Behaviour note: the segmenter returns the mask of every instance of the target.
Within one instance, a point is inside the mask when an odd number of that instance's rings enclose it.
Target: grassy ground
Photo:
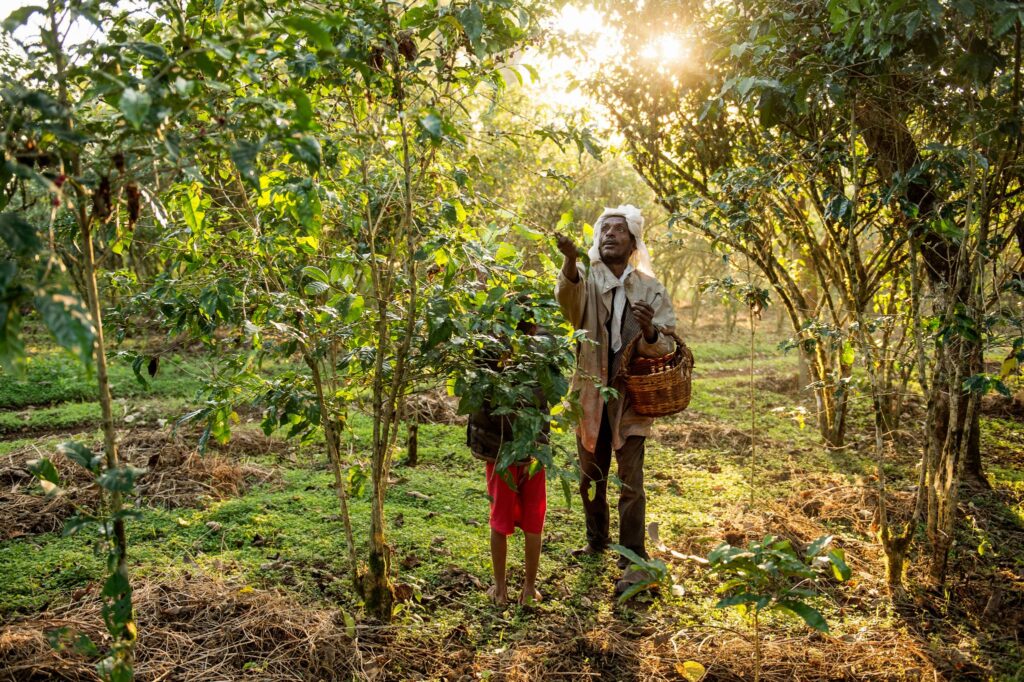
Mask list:
[[[126,362],[114,372],[126,456],[152,469],[136,502],[142,517],[129,525],[130,558],[140,621],[139,678],[152,680],[172,671],[174,679],[688,679],[700,662],[709,679],[753,679],[755,652],[752,625],[735,610],[716,610],[718,582],[698,559],[722,541],[743,545],[772,532],[802,545],[825,533],[835,534],[855,574],[845,585],[832,584],[810,601],[830,623],[828,635],[811,631],[795,618],[773,614],[760,622],[762,677],[766,679],[1019,679],[1024,661],[1017,639],[1024,600],[1024,484],[1021,423],[1010,418],[985,418],[983,435],[994,491],[965,495],[962,526],[946,591],[925,587],[920,541],[910,571],[911,590],[894,600],[885,595],[882,556],[872,536],[876,481],[865,398],[854,399],[849,448],[826,450],[814,432],[809,403],[795,382],[796,358],[779,351],[775,339],[757,338],[752,419],[747,340],[694,342],[698,364],[693,404],[682,416],[659,421],[646,451],[647,520],[657,523],[663,547],[653,553],[667,563],[676,587],[619,604],[611,592],[619,573],[612,555],[590,560],[571,559],[570,550],[584,542],[579,499],[566,500],[557,483],[549,482],[549,504],[540,569],[542,604],[532,609],[492,607],[483,593],[491,575],[483,465],[467,454],[462,426],[431,423],[420,427],[420,465],[393,467],[386,508],[400,608],[393,625],[376,624],[364,615],[351,587],[337,499],[321,447],[264,438],[252,424],[241,424],[235,441],[201,459],[194,455],[195,432],[172,435],[170,425],[194,400],[211,368],[204,358],[175,358],[147,388],[138,384]],[[46,627],[69,623],[98,634],[97,586],[104,567],[88,537],[59,535],[60,520],[74,510],[39,496],[31,508],[22,464],[72,435],[98,445],[98,412],[90,396],[90,378],[54,352],[32,362],[27,379],[0,376],[5,411],[0,415],[0,478],[22,497],[4,497],[4,514],[17,521],[0,545],[5,578],[0,592],[0,679],[89,678],[92,662],[47,650],[40,633]],[[895,510],[909,498],[915,454],[910,446],[894,449],[883,462]],[[354,466],[362,465],[373,425],[367,417],[353,413],[345,445]],[[365,492],[351,500],[358,555],[364,556],[370,506]],[[522,535],[510,541],[510,591],[522,581]],[[55,529],[46,532],[16,507],[46,516]],[[556,441],[568,450],[573,441],[563,433]],[[909,432],[920,415],[908,414]]]

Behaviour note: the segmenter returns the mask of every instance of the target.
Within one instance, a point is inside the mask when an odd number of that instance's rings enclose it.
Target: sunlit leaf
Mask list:
[[[702,679],[706,672],[705,666],[698,662],[689,660],[675,665],[676,672],[688,682],[698,682]]]

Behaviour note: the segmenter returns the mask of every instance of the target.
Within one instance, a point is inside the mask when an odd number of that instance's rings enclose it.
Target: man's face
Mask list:
[[[612,216],[605,219],[603,223],[603,228],[600,240],[599,249],[602,261],[606,263],[619,263],[626,262],[635,249],[635,239],[629,231],[626,219],[620,216]]]

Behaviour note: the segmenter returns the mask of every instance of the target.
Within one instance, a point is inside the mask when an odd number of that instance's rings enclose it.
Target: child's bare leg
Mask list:
[[[495,531],[492,527],[490,537],[490,546],[494,580],[494,584],[488,591],[488,596],[497,604],[501,605],[507,603],[506,572],[507,544],[507,537],[503,534]]]
[[[525,533],[525,580],[519,602],[521,604],[527,604],[540,601],[542,597],[535,585],[543,536],[539,533]]]

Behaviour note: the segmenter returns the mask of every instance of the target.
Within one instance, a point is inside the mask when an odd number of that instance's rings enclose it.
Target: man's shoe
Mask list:
[[[597,556],[601,554],[605,551],[605,546],[597,547],[589,542],[582,547],[575,549],[570,552],[571,556],[578,558]]]

